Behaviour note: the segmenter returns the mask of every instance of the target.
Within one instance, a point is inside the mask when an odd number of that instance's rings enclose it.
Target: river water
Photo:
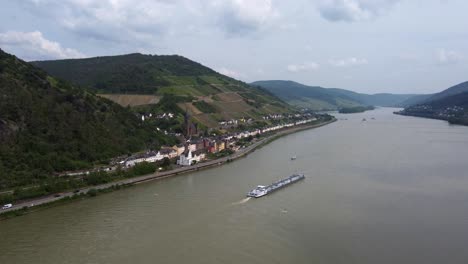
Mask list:
[[[468,263],[468,127],[452,126],[442,121],[393,115],[393,109],[383,108],[364,113],[337,116],[339,121],[327,126],[290,135],[279,139],[242,159],[217,168],[135,186],[127,189],[44,210],[24,216],[0,222],[0,263],[263,263]],[[307,179],[259,199],[245,199],[245,193],[258,184],[268,184],[296,172],[305,172]],[[289,159],[292,155],[298,156],[294,162]]]

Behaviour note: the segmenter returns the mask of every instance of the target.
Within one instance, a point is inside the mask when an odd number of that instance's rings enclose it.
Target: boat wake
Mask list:
[[[239,201],[233,203],[230,205],[238,205],[243,204],[247,202],[251,199],[251,197],[247,197]]]

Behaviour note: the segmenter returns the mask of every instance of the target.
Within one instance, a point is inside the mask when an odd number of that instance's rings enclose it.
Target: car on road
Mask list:
[[[3,205],[2,210],[8,209],[13,207],[14,206],[10,203],[11,204],[7,204]]]

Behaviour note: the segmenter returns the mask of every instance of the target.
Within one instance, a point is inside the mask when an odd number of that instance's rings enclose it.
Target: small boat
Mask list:
[[[296,155],[295,155],[291,157],[291,160],[296,160]]]
[[[366,121],[365,117],[364,119],[363,117],[362,121]]]

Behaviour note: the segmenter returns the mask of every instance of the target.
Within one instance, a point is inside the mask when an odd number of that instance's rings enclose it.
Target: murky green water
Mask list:
[[[147,184],[39,212],[0,223],[0,263],[270,263],[468,263],[468,128],[450,125],[440,121],[391,115],[392,109],[380,109],[375,111],[337,117],[346,119],[318,129],[296,133],[280,139],[254,152],[246,158],[218,168]],[[296,172],[305,172],[307,179],[260,199],[244,201],[245,193],[258,184],[267,184]],[[298,160],[290,161],[291,155],[296,155]]]

